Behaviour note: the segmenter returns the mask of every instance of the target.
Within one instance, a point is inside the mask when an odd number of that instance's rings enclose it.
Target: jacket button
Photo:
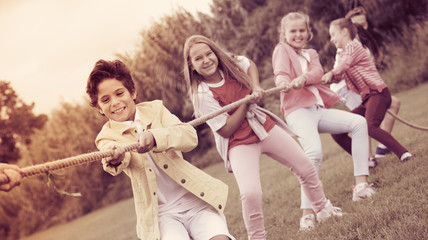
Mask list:
[[[218,208],[221,209],[222,209],[222,205],[219,205]]]
[[[135,133],[137,133],[137,130],[134,130]]]
[[[202,198],[204,196],[204,192],[201,192],[200,195]]]
[[[153,192],[153,195],[156,195],[156,192]]]
[[[148,172],[152,172],[152,169],[151,168],[147,169],[150,171]]]
[[[163,167],[165,168],[163,169],[167,169],[168,167],[168,165],[166,163]]]
[[[182,179],[181,182],[182,183],[184,184],[186,181],[185,179]]]

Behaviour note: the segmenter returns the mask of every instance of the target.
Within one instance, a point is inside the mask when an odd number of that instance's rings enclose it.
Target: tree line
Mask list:
[[[428,43],[426,23],[428,12],[428,0],[420,1],[394,0],[363,1],[349,0],[304,0],[300,1],[282,0],[212,0],[210,13],[198,13],[194,15],[181,8],[153,23],[150,27],[141,30],[141,41],[134,52],[118,53],[117,57],[123,61],[130,67],[138,90],[137,101],[144,101],[162,99],[167,108],[185,122],[190,121],[193,117],[193,109],[189,99],[184,81],[182,51],[186,38],[194,34],[200,34],[211,38],[224,47],[228,51],[249,57],[258,65],[262,84],[265,88],[273,86],[271,60],[271,54],[279,39],[278,30],[281,17],[291,11],[303,11],[309,15],[314,36],[309,47],[314,48],[319,52],[322,65],[329,69],[333,63],[335,51],[328,38],[328,25],[331,20],[341,17],[351,8],[362,4],[368,12],[370,26],[376,34],[377,39],[385,52],[384,67],[382,71],[390,88],[396,91],[405,87],[412,87],[428,79],[428,72],[425,68],[428,57],[422,54],[420,48],[424,48]],[[113,177],[103,171],[100,163],[96,162],[88,165],[74,167],[52,173],[57,188],[72,193],[80,192],[83,197],[72,197],[57,193],[53,187],[47,185],[48,177],[43,175],[26,179],[21,186],[8,193],[0,193],[0,239],[16,239],[53,225],[66,222],[96,209],[132,196],[128,179],[125,175]],[[23,167],[95,151],[94,139],[106,119],[100,115],[88,104],[81,105],[64,102],[48,116],[43,114],[37,116],[33,112],[34,104],[26,104],[20,100],[8,82],[0,80],[0,161],[17,164]],[[202,168],[220,159],[204,159],[203,154],[214,145],[210,131],[205,125],[197,126],[200,141],[198,148],[186,155],[187,160]],[[274,110],[277,98],[267,98],[263,103]],[[410,50],[411,54],[403,54]],[[411,61],[414,57],[419,61]]]

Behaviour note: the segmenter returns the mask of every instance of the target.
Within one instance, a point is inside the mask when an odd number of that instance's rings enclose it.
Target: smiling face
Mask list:
[[[128,89],[124,86],[122,82],[116,79],[109,78],[102,81],[98,86],[98,98],[97,103],[99,112],[107,117],[112,120],[120,122],[127,121],[133,121],[135,116],[136,108],[134,100],[136,99],[136,93],[131,94]]]
[[[290,20],[286,25],[284,35],[285,33],[285,39],[287,43],[291,46],[296,49],[301,49],[307,44],[309,36],[309,31],[308,33],[307,25],[305,19],[301,18],[297,18],[297,19]]]
[[[335,26],[334,24],[330,26],[329,31],[331,39],[330,40],[338,49],[340,48],[344,48],[348,42],[352,41],[352,38],[351,40],[350,35],[347,29],[340,29],[336,24]]]
[[[191,64],[191,69],[194,70],[203,77],[205,82],[212,83],[220,82],[222,78],[218,69],[218,59],[216,55],[213,51],[207,44],[203,43],[197,43],[190,47],[189,52],[189,56]]]

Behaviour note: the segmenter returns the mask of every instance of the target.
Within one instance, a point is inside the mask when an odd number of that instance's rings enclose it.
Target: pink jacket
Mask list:
[[[330,89],[324,86],[317,84],[319,83],[324,72],[320,63],[317,52],[313,49],[305,49],[301,50],[309,53],[310,59],[307,73],[303,74],[301,66],[296,52],[292,47],[285,43],[278,43],[273,52],[272,63],[274,75],[274,81],[277,86],[284,82],[290,82],[297,77],[303,75],[306,80],[305,87],[297,90],[293,89],[288,93],[281,93],[280,100],[281,98],[281,110],[285,117],[293,111],[300,108],[309,107],[316,103],[316,96],[306,87],[311,85],[317,88],[324,103],[326,108],[333,106],[338,101],[340,97]]]

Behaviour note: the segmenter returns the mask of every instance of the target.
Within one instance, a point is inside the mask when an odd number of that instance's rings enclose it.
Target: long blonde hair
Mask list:
[[[197,93],[198,95],[198,86],[204,79],[196,70],[192,69],[192,65],[190,57],[190,48],[194,45],[199,43],[203,43],[209,46],[214,53],[218,59],[218,68],[223,71],[225,78],[228,76],[234,79],[252,91],[253,86],[251,81],[249,77],[226,52],[222,49],[210,39],[204,36],[200,35],[193,35],[187,39],[184,45],[183,53],[184,61],[184,65],[183,70],[186,83],[188,90],[189,96],[192,100],[196,116],[199,107]]]

